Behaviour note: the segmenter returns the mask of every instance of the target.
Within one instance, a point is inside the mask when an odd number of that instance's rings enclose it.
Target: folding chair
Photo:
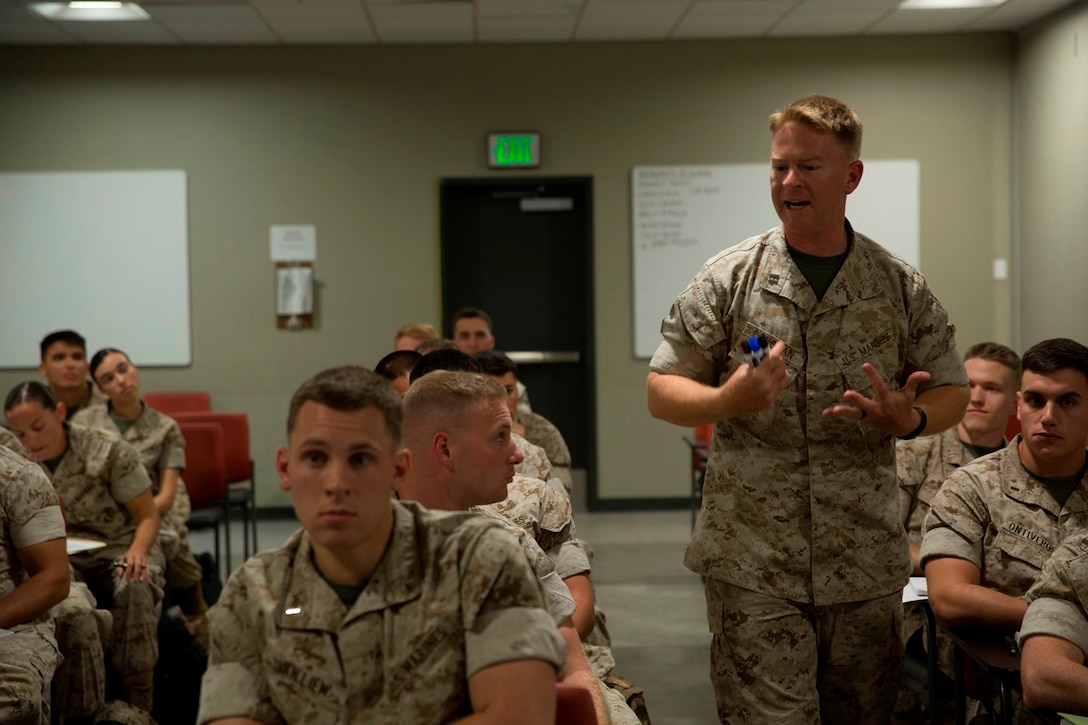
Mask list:
[[[237,412],[203,411],[205,412],[184,412],[176,414],[175,418],[179,421],[210,423],[219,425],[223,428],[226,451],[226,471],[228,486],[228,499],[232,508],[240,510],[243,518],[243,541],[244,555],[247,560],[250,555],[250,541],[254,554],[257,550],[257,538],[255,496],[255,481],[253,461],[251,457],[248,418],[245,413]],[[232,485],[245,482],[244,486]]]
[[[210,397],[207,392],[153,392],[143,394],[144,401],[153,409],[170,416],[180,412],[189,411],[206,411],[211,410]]]
[[[225,446],[223,428],[217,424],[179,420],[178,423],[186,443],[186,466],[183,479],[191,501],[192,510],[188,522],[189,530],[213,528],[216,562],[225,580],[229,574],[231,563],[230,508],[227,483]],[[219,523],[224,525],[226,536],[226,561],[221,557]]]

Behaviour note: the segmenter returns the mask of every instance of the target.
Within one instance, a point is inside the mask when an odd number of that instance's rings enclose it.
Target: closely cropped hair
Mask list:
[[[437,425],[451,417],[458,418],[466,411],[477,404],[496,401],[505,404],[507,395],[505,389],[493,379],[479,373],[458,371],[436,370],[413,383],[409,388],[403,399],[404,416],[409,425],[424,425],[432,421]]]
[[[1088,348],[1076,341],[1066,338],[1056,338],[1043,341],[1033,346],[1023,354],[1022,363],[1023,370],[1041,374],[1050,373],[1065,369],[1074,369],[1081,373],[1088,381]]]
[[[477,373],[481,372],[480,364],[472,357],[462,352],[458,349],[442,349],[423,355],[416,363],[409,376],[410,384],[414,384],[418,380],[429,373],[441,370],[450,371],[473,372]]]
[[[127,354],[121,350],[116,348],[107,347],[97,351],[91,359],[89,367],[91,376],[97,384],[96,371],[109,354],[117,353],[123,355],[130,364],[131,360]]]
[[[816,130],[832,133],[846,148],[850,149],[855,159],[860,158],[863,130],[863,126],[858,116],[852,109],[836,99],[821,95],[811,95],[793,102],[771,115],[769,119],[769,127],[773,135],[788,122],[798,122]]]
[[[52,345],[58,342],[63,342],[81,348],[86,354],[86,343],[85,338],[78,333],[72,330],[61,330],[50,333],[40,341],[40,358],[44,362],[48,350]]]
[[[45,385],[37,381],[27,381],[17,385],[11,389],[6,397],[4,405],[4,412],[7,413],[19,405],[29,402],[39,402],[45,410],[55,410],[57,406],[57,400],[49,388]]]
[[[427,323],[417,322],[411,322],[400,327],[396,332],[394,338],[394,342],[404,337],[408,337],[424,341],[436,338],[439,336],[434,326]]]
[[[416,348],[416,352],[422,355],[426,355],[441,350],[460,350],[455,341],[445,338],[434,338],[423,342]]]
[[[476,318],[483,319],[487,324],[489,330],[493,331],[492,319],[488,313],[481,309],[473,307],[466,307],[457,311],[453,316],[451,322],[451,328],[455,328],[458,320],[465,318]]]
[[[516,378],[517,372],[517,364],[512,360],[503,352],[496,350],[489,350],[477,353],[474,358],[479,365],[483,373],[489,375],[499,377],[512,372]]]
[[[369,407],[376,407],[382,412],[386,426],[395,444],[399,443],[401,436],[402,414],[399,396],[386,379],[372,371],[360,366],[344,366],[323,371],[310,378],[297,389],[290,402],[287,424],[288,438],[293,431],[299,411],[306,402],[313,402],[343,412],[357,411]]]
[[[995,342],[982,342],[974,345],[968,349],[964,356],[964,360],[979,359],[998,363],[1008,368],[1012,373],[1017,387],[1019,387],[1021,371],[1021,361],[1019,355],[1009,347]]]
[[[389,353],[380,360],[375,367],[375,371],[384,378],[391,381],[403,376],[407,376],[422,356],[421,354],[413,350],[401,350]]]

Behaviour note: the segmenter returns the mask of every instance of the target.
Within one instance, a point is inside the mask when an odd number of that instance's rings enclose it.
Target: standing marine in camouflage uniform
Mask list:
[[[105,547],[71,555],[70,561],[80,579],[87,582],[99,605],[109,609],[114,619],[109,647],[111,662],[121,678],[125,701],[150,713],[152,705],[154,670],[158,655],[156,605],[162,600],[164,558],[157,542],[160,518],[150,493],[150,481],[134,449],[114,434],[64,422],[65,409],[40,382],[26,382],[15,387],[5,400],[5,412],[9,423],[49,476],[64,505],[69,534],[106,543]]]
[[[280,549],[255,555],[231,577],[218,603],[210,611],[212,639],[209,667],[202,684],[200,724],[238,716],[268,723],[334,724],[352,721],[443,723],[484,710],[503,721],[550,725],[555,719],[555,670],[563,661],[563,648],[526,560],[516,542],[494,522],[467,513],[439,513],[391,500],[393,482],[409,468],[410,460],[400,445],[400,408],[397,393],[376,373],[354,366],[321,372],[302,385],[292,399],[287,424],[289,445],[277,452],[277,470],[303,527]]]
[[[139,370],[122,351],[112,348],[103,348],[94,355],[90,364],[90,373],[95,382],[109,397],[108,403],[83,410],[70,420],[74,423],[117,433],[136,450],[151,481],[153,499],[161,517],[159,543],[167,563],[166,580],[172,593],[205,649],[208,645],[207,625],[203,618],[207,608],[202,591],[203,570],[191,552],[187,538],[187,522],[191,512],[190,500],[180,476],[185,467],[185,441],[175,420],[147,405],[140,396]]]
[[[1021,680],[1025,705],[1031,708],[1078,714],[1088,714],[1088,574],[1088,532],[1067,539],[1047,561],[1035,585],[1027,593],[1028,608],[1020,628],[1021,662]]]
[[[59,657],[50,608],[66,596],[69,585],[68,563],[65,548],[65,529],[56,494],[48,480],[36,465],[0,446],[0,631],[5,631],[0,640],[0,721],[12,725],[48,725],[50,721],[50,685]]]
[[[650,414],[681,426],[717,423],[708,458],[701,513],[685,558],[686,566],[706,576],[708,618],[713,639],[710,661],[721,722],[888,722],[899,682],[901,591],[911,570],[906,539],[898,514],[894,439],[941,432],[961,419],[966,401],[965,376],[947,316],[918,272],[852,228],[845,218],[846,198],[862,180],[861,123],[851,109],[831,98],[810,95],[771,116],[771,197],[783,225],[717,254],[705,264],[662,322],[663,341],[650,364],[648,399]],[[762,335],[771,351],[756,367],[744,345]]]
[[[1024,353],[1018,412],[1023,432],[1001,451],[981,458],[953,472],[932,502],[921,549],[921,563],[926,574],[930,603],[938,622],[945,627],[967,626],[991,628],[1006,635],[1018,631],[1027,608],[1024,595],[1035,582],[1043,566],[1064,539],[1088,529],[1088,453],[1084,447],[1088,431],[1088,348],[1071,340],[1057,339],[1039,343]]]

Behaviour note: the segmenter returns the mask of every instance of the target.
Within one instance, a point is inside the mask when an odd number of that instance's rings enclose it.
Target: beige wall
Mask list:
[[[98,48],[0,49],[0,171],[184,168],[189,173],[193,363],[188,369],[144,370],[144,388],[210,390],[215,407],[249,412],[263,505],[288,503],[275,484],[272,465],[289,395],[302,378],[323,367],[351,361],[372,365],[389,348],[393,329],[411,318],[438,322],[437,183],[441,177],[486,175],[482,140],[489,129],[538,129],[544,134],[545,175],[586,174],[594,176],[599,410],[600,495],[605,498],[684,496],[688,487],[684,430],[649,419],[644,402],[645,361],[632,358],[629,173],[634,165],[762,162],[768,155],[767,115],[777,107],[808,92],[829,93],[854,104],[867,126],[864,159],[916,158],[921,162],[922,268],[959,327],[961,347],[987,338],[1012,341],[1010,286],[991,281],[991,257],[1011,254],[1011,173],[1013,41],[1009,35],[578,45],[315,48]],[[274,329],[267,226],[277,223],[317,224],[321,322],[316,330],[292,334]],[[0,370],[0,390],[36,373]],[[43,294],[64,294],[44,283]],[[91,340],[92,351],[110,340]]]
[[[1025,34],[1020,38],[1017,66],[1019,140],[1018,151],[1019,229],[1017,249],[1021,273],[1019,326],[1023,348],[1050,337],[1070,337],[1088,345],[1088,165],[1088,136],[1088,2]]]

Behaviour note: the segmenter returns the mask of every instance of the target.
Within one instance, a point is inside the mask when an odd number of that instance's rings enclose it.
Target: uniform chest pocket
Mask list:
[[[774,406],[743,418],[744,423],[754,434],[766,440],[777,431],[787,436],[793,435],[790,431],[784,429],[783,424],[791,419],[796,419],[798,414],[797,376],[802,364],[801,355],[796,346],[792,346],[786,341],[787,346],[783,355],[791,383],[779,396]],[[749,339],[763,337],[766,341],[765,355],[782,338],[747,321],[728,353],[729,361],[718,382],[719,386],[740,367],[750,365],[750,355],[745,346]]]
[[[837,352],[836,359],[840,373],[845,383],[846,388],[860,393],[872,399],[874,393],[872,384],[862,368],[866,362],[873,366],[889,390],[896,390],[899,386],[897,380],[900,364],[898,350],[889,332],[861,345],[852,345]]]
[[[986,572],[985,579],[999,586],[1010,595],[1018,596],[1023,595],[1034,582],[1053,549],[1046,538],[1026,529],[1016,533],[1003,529],[998,532],[991,545],[994,555],[986,557],[990,571]]]

